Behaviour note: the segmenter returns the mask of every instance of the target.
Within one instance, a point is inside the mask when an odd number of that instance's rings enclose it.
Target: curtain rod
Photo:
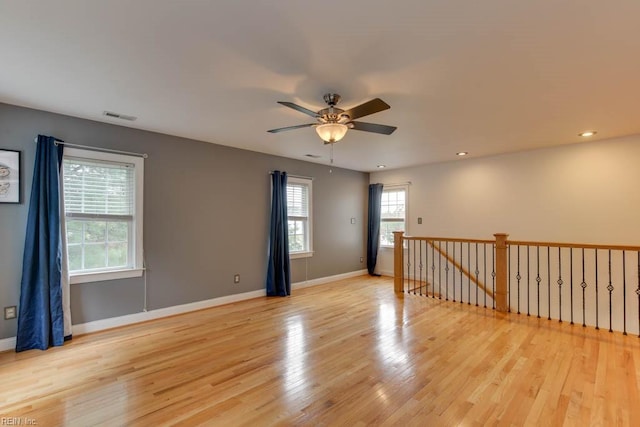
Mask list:
[[[390,186],[397,186],[412,185],[412,182],[410,181],[405,181],[407,182],[393,183],[382,183],[383,185]]]
[[[294,175],[286,173],[288,177],[304,179],[314,180],[316,178],[312,177],[298,175]],[[269,171],[269,174],[272,175],[274,171]]]
[[[149,154],[145,153],[140,153],[111,149],[91,146],[76,144],[70,144],[56,138],[54,144],[59,146],[60,142],[64,146],[87,149],[93,151],[106,152],[118,154],[122,154],[140,157],[147,159]],[[34,142],[38,142],[38,138],[34,138]]]

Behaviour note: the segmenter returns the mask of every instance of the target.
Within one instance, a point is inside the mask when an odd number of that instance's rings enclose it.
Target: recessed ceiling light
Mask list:
[[[386,168],[386,165],[380,164],[381,165],[377,165],[378,170],[379,169],[383,169]]]
[[[464,151],[460,152],[457,152],[456,155],[459,156],[464,156],[468,155],[468,152]]]
[[[579,136],[584,137],[590,137],[596,134],[598,132],[594,130],[589,130],[591,131],[585,131],[578,134]]]

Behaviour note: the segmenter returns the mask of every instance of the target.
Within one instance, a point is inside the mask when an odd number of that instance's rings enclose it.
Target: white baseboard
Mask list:
[[[292,289],[298,288],[302,288],[324,284],[339,280],[356,277],[367,274],[367,269],[360,270],[336,275],[295,283],[292,284]]]
[[[11,338],[0,339],[0,352],[15,349],[16,343],[16,337],[9,337]]]
[[[72,331],[73,335],[80,335],[161,318],[231,303],[266,296],[266,290],[263,289],[254,291],[226,296],[174,306],[111,318],[98,320],[81,324],[73,325]],[[361,270],[291,284],[293,289],[314,286],[324,284],[343,279],[355,277],[366,274],[367,270]],[[0,339],[0,352],[14,349],[16,344],[16,337],[9,337],[11,338]]]
[[[258,290],[249,292],[221,297],[174,306],[110,318],[74,325],[72,331],[73,335],[80,335],[142,322],[194,311],[231,303],[260,297],[266,294],[264,290]]]

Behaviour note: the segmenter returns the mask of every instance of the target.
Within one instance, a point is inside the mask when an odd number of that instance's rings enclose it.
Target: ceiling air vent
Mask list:
[[[137,117],[126,115],[121,114],[109,111],[103,111],[103,115],[111,118],[115,118],[130,121],[134,121],[138,118]]]

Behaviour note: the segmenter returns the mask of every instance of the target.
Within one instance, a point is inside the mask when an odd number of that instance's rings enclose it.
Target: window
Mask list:
[[[312,256],[312,225],[311,218],[312,182],[310,179],[295,178],[289,177],[287,184],[287,196],[288,230],[289,252],[291,258],[308,257]]]
[[[142,240],[143,159],[138,157],[66,148],[63,159],[64,218],[65,223],[68,260],[71,283],[79,283],[142,276]]]
[[[407,210],[407,190],[406,186],[383,188],[381,203],[380,246],[394,246],[393,231],[406,231],[405,227]]]

